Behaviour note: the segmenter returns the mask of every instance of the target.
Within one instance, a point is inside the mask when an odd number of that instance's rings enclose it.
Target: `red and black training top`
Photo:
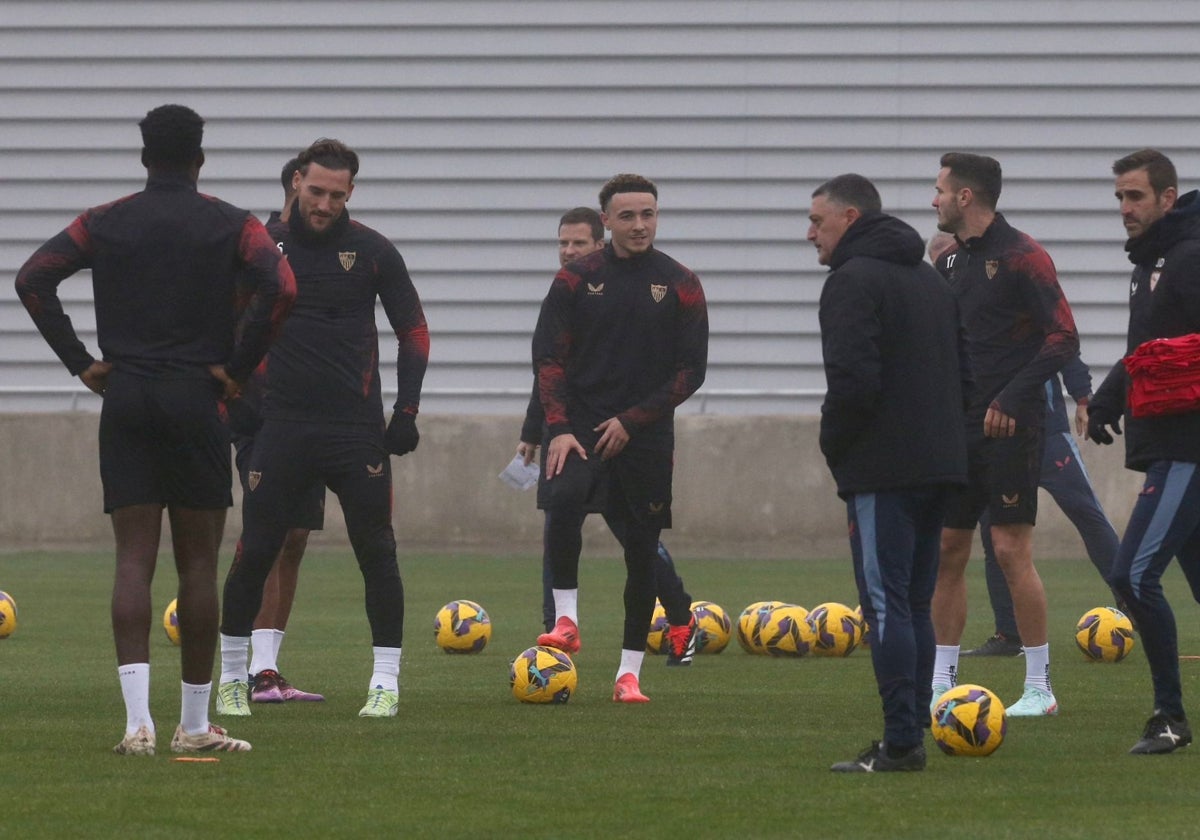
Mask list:
[[[262,417],[300,421],[381,425],[382,415],[376,300],[380,301],[397,341],[398,396],[394,409],[416,415],[431,342],[421,302],[400,254],[387,238],[368,227],[352,220],[346,210],[327,232],[319,234],[307,230],[299,213],[292,213],[288,223],[271,223],[269,230],[294,270],[298,289],[295,308],[267,358]]]
[[[611,244],[559,270],[543,303],[533,339],[533,361],[550,437],[572,432],[582,442],[595,440],[594,426],[616,416],[631,436],[629,446],[670,451],[673,447],[673,410],[702,385],[707,367],[708,323],[706,300],[696,274],[657,249],[629,258],[618,258]]]
[[[959,244],[939,259],[938,267],[957,297],[975,389],[971,417],[991,406],[1016,419],[1021,425],[1043,426],[1046,418],[1044,383],[1079,353],[1079,342],[1072,312],[1057,280],[1055,265],[1045,250],[1030,236],[1010,226],[999,212],[983,234]]]
[[[247,211],[198,192],[194,182],[184,174],[151,174],[143,191],[85,211],[65,229],[40,247],[18,271],[15,289],[39,330],[73,376],[87,369],[95,359],[78,338],[56,292],[60,282],[81,269],[91,268],[98,342],[103,358],[125,372],[165,378],[209,377],[209,365],[225,364],[233,378],[245,382],[289,313],[295,296],[294,276],[261,223]]]

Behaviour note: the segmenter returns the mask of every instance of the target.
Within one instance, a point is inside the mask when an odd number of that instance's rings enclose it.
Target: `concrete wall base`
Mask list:
[[[686,416],[677,418],[674,528],[663,536],[673,553],[711,556],[816,558],[848,556],[845,512],[817,446],[818,418],[809,416]],[[542,521],[532,493],[510,489],[496,477],[515,452],[520,417],[422,415],[419,422],[422,438],[418,451],[393,461],[396,535],[402,552],[420,550],[540,555]],[[47,548],[110,549],[113,540],[108,517],[103,514],[97,459],[97,415],[88,412],[38,415],[0,415],[0,484],[5,502],[0,508],[0,544],[8,550]],[[1140,475],[1123,469],[1123,446],[1100,447],[1087,443],[1080,445],[1098,496],[1121,534],[1140,485]],[[1085,551],[1076,532],[1044,491],[1035,542],[1036,557],[1082,557]],[[334,495],[328,494],[325,531],[312,536],[312,547],[348,549],[342,513]],[[614,556],[619,550],[598,516],[588,519],[584,552]],[[227,546],[231,549],[240,530],[240,492],[236,492],[226,531]]]

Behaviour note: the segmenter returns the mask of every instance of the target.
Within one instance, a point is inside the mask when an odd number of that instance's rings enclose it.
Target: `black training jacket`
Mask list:
[[[944,483],[965,483],[967,468],[963,395],[969,386],[955,300],[947,284],[933,267],[923,262],[924,244],[918,233],[903,221],[881,213],[869,213],[852,223],[833,252],[830,271],[821,293],[819,313],[827,392],[822,408],[820,444],[841,495]]]
[[[1126,249],[1134,266],[1130,284],[1130,311],[1126,352],[1131,352],[1141,343],[1154,338],[1168,338],[1200,332],[1200,201],[1195,190],[1179,198],[1174,209],[1155,223],[1141,236],[1127,241]],[[1126,415],[1125,435],[1126,467],[1143,472],[1152,462],[1162,460],[1200,462],[1200,413],[1137,418]],[[1126,410],[1127,373],[1119,361],[1111,370],[1089,405],[1115,414]]]

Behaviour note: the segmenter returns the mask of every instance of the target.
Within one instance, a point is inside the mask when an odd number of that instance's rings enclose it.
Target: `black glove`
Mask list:
[[[417,449],[420,437],[416,425],[415,416],[402,411],[397,410],[393,414],[385,432],[384,444],[387,451],[398,456],[402,456]]]
[[[1115,440],[1106,427],[1111,427],[1113,433],[1118,435],[1122,434],[1120,425],[1121,413],[1109,410],[1092,402],[1088,407],[1087,438],[1098,444],[1112,444]]]

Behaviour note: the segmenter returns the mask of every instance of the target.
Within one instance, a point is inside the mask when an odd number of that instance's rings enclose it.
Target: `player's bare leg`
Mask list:
[[[1009,717],[1031,717],[1057,714],[1058,704],[1051,687],[1049,673],[1049,647],[1047,639],[1047,609],[1044,587],[1033,563],[1032,554],[1032,540],[1033,526],[1029,524],[1010,524],[992,526],[992,537],[998,563],[1004,572],[1012,598],[1017,626],[1024,645],[1026,672],[1022,697],[1006,709]]]
[[[155,725],[150,712],[149,634],[152,614],[151,589],[161,531],[162,508],[159,504],[120,507],[111,514],[116,546],[116,564],[111,609],[111,618],[118,662],[118,673],[126,714],[125,736],[112,750],[119,755],[154,755],[156,747]]]
[[[226,513],[225,509],[213,510],[198,510],[173,507],[169,510],[179,584],[177,612],[179,618],[182,654],[182,677],[184,682],[199,685],[211,682],[219,625],[219,610],[217,580],[217,559]]]
[[[931,688],[931,704],[936,702],[940,695],[957,683],[958,663],[961,638],[965,627],[967,611],[967,599],[965,573],[974,537],[974,529],[942,528],[937,583],[931,603],[931,617],[936,640],[935,657]]]
[[[149,663],[149,636],[153,611],[151,601],[151,583],[154,575],[161,532],[162,506],[158,504],[125,506],[114,510],[111,517],[116,543],[116,566],[111,609],[112,624],[118,664]]]
[[[267,629],[285,630],[293,606],[298,584],[299,568],[305,552],[310,531],[306,529],[294,529],[289,531],[274,565],[264,585],[262,604],[253,626],[254,630]]]
[[[310,530],[298,528],[289,531],[264,586],[262,604],[253,626],[252,639],[253,656],[250,667],[252,681],[251,698],[253,702],[285,702],[289,700],[322,701],[323,695],[294,688],[280,673],[277,662],[279,647],[290,616],[298,585],[299,568],[305,552]]]
[[[966,529],[943,528],[942,533],[937,583],[932,602],[932,617],[937,643],[941,645],[958,645],[965,627],[967,612],[967,596],[965,573],[974,537],[974,531]]]
[[[1044,587],[1032,560],[1032,540],[1033,526],[1026,524],[992,526],[992,538],[998,562],[1004,572],[1014,604],[1014,611],[1020,636],[1026,646],[1035,647],[1047,643],[1047,606]]]

